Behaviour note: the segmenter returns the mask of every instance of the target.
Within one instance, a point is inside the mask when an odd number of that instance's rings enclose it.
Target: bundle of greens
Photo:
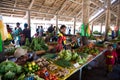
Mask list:
[[[16,75],[20,74],[22,71],[22,67],[18,65],[13,62],[7,60],[1,63],[0,64],[0,75],[2,76],[2,80],[13,80],[14,79]]]
[[[25,46],[29,47],[34,51],[44,50],[48,50],[48,47],[46,43],[45,45],[45,41],[41,38],[33,38],[32,42],[30,43],[28,39],[26,39],[26,41]]]

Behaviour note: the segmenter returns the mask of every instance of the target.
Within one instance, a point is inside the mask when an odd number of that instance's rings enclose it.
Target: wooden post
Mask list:
[[[101,22],[100,31],[102,33],[103,22]]]
[[[74,19],[74,33],[75,35],[76,23],[76,16]]]
[[[92,22],[92,23],[91,27],[92,25],[91,31],[91,35],[93,32],[94,22]]]
[[[84,34],[85,36],[82,37],[82,39],[83,45],[84,45],[88,44],[88,40],[86,36],[86,27],[88,25],[89,21],[88,22],[89,18],[89,8],[90,0],[82,0],[82,21],[85,26],[84,30]]]
[[[57,34],[59,29],[58,26],[58,15],[56,15],[56,26]]]
[[[120,23],[120,5],[118,5],[117,11],[118,11],[117,15],[118,15],[116,22],[116,25],[118,29],[116,32],[116,37],[119,36]],[[120,0],[119,0],[119,4],[120,2]]]
[[[106,0],[107,2],[107,7],[106,14],[105,27],[106,25],[105,34],[105,40],[108,40],[108,32],[110,28],[110,15],[111,17],[110,11],[110,7],[111,3],[110,0]]]
[[[27,13],[28,25],[30,29],[31,23],[30,13],[29,9]]]
[[[27,13],[28,25],[28,26],[30,30],[30,36],[31,34],[31,19],[30,14],[30,10],[28,10]]]

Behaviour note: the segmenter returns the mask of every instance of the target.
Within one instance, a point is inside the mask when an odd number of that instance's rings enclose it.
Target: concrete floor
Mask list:
[[[90,70],[86,69],[83,69],[82,80],[109,80],[107,76],[106,70],[102,67],[98,68],[94,68]]]

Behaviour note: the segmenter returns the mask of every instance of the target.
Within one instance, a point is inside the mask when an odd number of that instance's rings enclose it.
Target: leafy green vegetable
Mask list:
[[[20,74],[22,70],[22,67],[18,65],[11,61],[5,60],[7,61],[5,61],[1,63],[0,64],[0,75],[2,75],[2,76],[5,80],[9,80],[9,78],[12,79],[16,74]]]
[[[25,76],[24,72],[23,74],[21,74],[17,80],[24,80]]]
[[[55,60],[55,64],[56,64],[62,67],[71,67],[72,65],[70,62],[63,59],[61,59],[56,61]]]
[[[76,60],[79,55],[76,53],[72,53],[72,60]]]
[[[27,37],[26,39],[25,46],[29,47],[30,45],[29,39]]]
[[[72,57],[72,54],[70,50],[63,50],[57,55],[59,55],[61,59],[65,59],[66,61],[70,61]]]
[[[15,77],[15,73],[14,73],[10,71],[9,71],[4,75],[4,79],[6,80],[10,80],[11,78],[11,80]]]
[[[42,38],[34,38],[32,41],[31,45],[30,43],[30,48],[34,50],[35,51],[44,50],[48,50],[48,46],[47,46]]]

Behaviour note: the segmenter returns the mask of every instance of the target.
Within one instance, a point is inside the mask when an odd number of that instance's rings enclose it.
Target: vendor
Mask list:
[[[78,47],[82,46],[82,43],[80,38],[80,34],[78,32],[75,37],[74,35],[72,38],[71,47],[73,49],[79,48]]]
[[[75,49],[79,47],[76,36],[74,36],[72,37],[71,48],[74,49]]]
[[[65,38],[66,26],[65,25],[61,25],[60,29],[60,33],[58,35],[58,41],[57,39],[58,44],[56,48],[57,51],[61,51],[62,49],[66,49],[66,36]]]

